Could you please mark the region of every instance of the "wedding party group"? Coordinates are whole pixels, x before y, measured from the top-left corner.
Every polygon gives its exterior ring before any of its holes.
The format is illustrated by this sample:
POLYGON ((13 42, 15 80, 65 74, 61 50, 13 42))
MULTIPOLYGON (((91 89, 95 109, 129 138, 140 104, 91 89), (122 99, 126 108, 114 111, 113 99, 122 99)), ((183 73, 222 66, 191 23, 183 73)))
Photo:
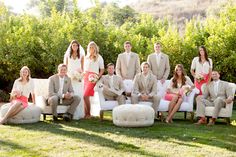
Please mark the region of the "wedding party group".
MULTIPOLYGON (((87 54, 77 40, 72 40, 64 56, 64 63, 59 64, 57 68, 57 73, 49 78, 49 82, 47 102, 52 109, 53 120, 58 122, 58 116, 57 109, 58 105, 69 105, 67 112, 62 116, 65 121, 71 121, 78 105, 83 101, 84 119, 91 119, 91 106, 90 97, 94 96, 94 90, 95 86, 101 86, 103 90, 103 94, 106 100, 113 100, 117 101, 119 105, 126 104, 126 100, 130 98, 131 104, 137 104, 141 101, 151 102, 155 113, 155 118, 163 118, 166 123, 172 123, 174 115, 179 109, 183 101, 183 97, 189 94, 195 87, 200 91, 196 98, 196 114, 199 119, 196 124, 201 124, 214 125, 221 109, 233 101, 234 95, 227 82, 220 80, 220 73, 213 70, 213 61, 208 56, 207 49, 203 46, 198 47, 198 54, 192 61, 190 72, 194 79, 193 81, 186 74, 184 66, 180 64, 175 65, 172 77, 163 97, 158 94, 158 82, 164 84, 168 79, 170 72, 170 65, 168 55, 162 52, 162 46, 160 42, 154 43, 154 52, 148 55, 147 60, 140 64, 140 59, 138 54, 132 51, 132 45, 130 41, 124 42, 124 52, 119 54, 115 63, 110 63, 106 65, 107 74, 104 75, 105 69, 103 57, 99 54, 99 48, 93 40, 87 45, 87 54), (168 114, 165 118, 163 113, 157 113, 161 98, 169 101, 168 114), (214 106, 213 115, 208 124, 205 113, 205 108, 208 106, 214 106), (124 81, 130 81, 133 85, 132 89, 126 89, 124 81), (81 87, 84 93, 79 93, 81 87)), ((0 124, 6 124, 8 120, 16 115, 27 107, 30 94, 32 97, 32 102, 35 103, 34 85, 30 70, 26 65, 20 69, 20 77, 14 82, 10 98, 11 106, 6 113, 0 120, 0 124)))

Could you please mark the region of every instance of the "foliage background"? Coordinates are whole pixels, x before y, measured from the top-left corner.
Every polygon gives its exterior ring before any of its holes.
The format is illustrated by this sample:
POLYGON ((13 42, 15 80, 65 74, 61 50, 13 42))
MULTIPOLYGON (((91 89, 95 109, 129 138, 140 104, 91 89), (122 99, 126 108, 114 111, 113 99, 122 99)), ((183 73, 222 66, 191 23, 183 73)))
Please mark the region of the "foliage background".
POLYGON ((76 6, 76 1, 69 1, 66 3, 51 3, 46 7, 42 7, 47 4, 47 0, 39 1, 41 8, 41 17, 36 17, 28 14, 18 15, 14 14, 2 3, 0 3, 0 74, 0 88, 6 91, 10 91, 13 81, 19 77, 19 71, 22 66, 26 65, 31 69, 32 77, 39 78, 46 78, 53 74, 58 64, 62 62, 64 54, 71 40, 76 39, 86 49, 87 44, 93 40, 99 45, 101 54, 106 64, 110 62, 116 63, 117 55, 123 51, 123 44, 125 40, 130 40, 133 46, 133 51, 138 53, 141 61, 145 61, 148 55, 153 52, 153 42, 160 41, 163 45, 163 52, 169 55, 170 59, 171 69, 173 70, 174 66, 179 63, 183 64, 189 76, 190 67, 192 59, 198 55, 197 46, 204 45, 208 48, 209 57, 213 59, 213 63, 214 69, 220 71, 222 79, 231 82, 235 82, 236 78, 236 52, 236 5, 231 1, 224 5, 216 12, 207 16, 205 20, 201 20, 197 17, 185 21, 184 31, 180 32, 178 26, 172 21, 166 18, 162 19, 154 19, 151 15, 138 13, 128 6, 121 8, 114 3, 103 5, 97 2, 97 6, 82 12, 76 6))

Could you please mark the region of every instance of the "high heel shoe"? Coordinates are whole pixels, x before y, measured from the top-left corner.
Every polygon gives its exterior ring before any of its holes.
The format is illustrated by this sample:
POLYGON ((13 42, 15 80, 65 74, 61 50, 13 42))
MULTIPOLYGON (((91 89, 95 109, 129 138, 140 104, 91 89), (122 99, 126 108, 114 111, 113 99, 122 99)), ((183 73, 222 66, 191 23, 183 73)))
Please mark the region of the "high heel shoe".
POLYGON ((167 119, 165 119, 165 123, 169 123, 168 124, 171 122, 167 119))

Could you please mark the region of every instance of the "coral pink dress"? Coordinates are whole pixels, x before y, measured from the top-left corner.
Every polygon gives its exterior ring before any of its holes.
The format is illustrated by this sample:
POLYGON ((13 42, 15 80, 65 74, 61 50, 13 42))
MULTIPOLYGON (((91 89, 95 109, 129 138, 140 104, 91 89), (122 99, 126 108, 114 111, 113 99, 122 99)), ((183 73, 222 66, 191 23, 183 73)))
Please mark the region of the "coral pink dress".
MULTIPOLYGON (((172 91, 168 93, 168 92, 165 94, 164 99, 170 101, 172 100, 174 96, 183 97, 184 93, 184 89, 182 88, 182 84, 177 84, 178 88, 174 88, 172 87, 173 85, 173 81, 172 83, 173 77, 170 81, 170 86, 168 88, 172 91)), ((185 85, 187 85, 191 87, 192 86, 194 86, 193 82, 191 80, 188 76, 185 76, 186 80, 185 85)))
POLYGON ((195 74, 199 74, 203 75, 204 79, 200 81, 199 82, 195 79, 194 83, 196 88, 198 88, 200 92, 199 95, 202 95, 202 91, 201 88, 203 84, 208 82, 210 78, 209 73, 212 68, 213 68, 213 64, 211 59, 209 58, 208 57, 209 61, 210 62, 206 61, 204 63, 200 63, 199 61, 199 57, 195 57, 192 62, 191 66, 191 70, 194 70, 195 72, 195 74))
POLYGON ((84 96, 94 96, 94 88, 96 84, 96 82, 90 82, 89 80, 89 76, 92 74, 97 74, 98 76, 100 68, 101 69, 104 69, 104 62, 103 58, 99 55, 96 61, 92 60, 87 56, 85 57, 84 62, 84 69, 85 73, 84 78, 84 96))
POLYGON ((30 95, 30 93, 33 94, 34 92, 34 86, 33 81, 31 78, 26 84, 22 84, 22 82, 19 79, 15 80, 15 81, 13 85, 12 92, 10 93, 13 93, 15 91, 19 91, 21 94, 21 96, 15 98, 11 101, 11 105, 12 104, 19 102, 22 104, 23 108, 26 108, 28 105, 28 99, 30 95))

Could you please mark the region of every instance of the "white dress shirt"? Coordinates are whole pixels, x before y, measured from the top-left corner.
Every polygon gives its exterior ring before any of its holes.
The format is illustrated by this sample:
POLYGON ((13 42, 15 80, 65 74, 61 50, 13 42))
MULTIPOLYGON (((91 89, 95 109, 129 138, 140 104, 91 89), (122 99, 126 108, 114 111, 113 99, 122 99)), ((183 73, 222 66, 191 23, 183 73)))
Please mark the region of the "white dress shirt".
POLYGON ((218 93, 219 80, 215 81, 214 82, 214 90, 216 96, 218 93))
POLYGON ((149 75, 148 74, 146 75, 143 74, 145 85, 146 87, 148 82, 147 81, 149 75))
POLYGON ((114 88, 113 83, 113 75, 109 75, 109 84, 111 89, 113 89, 114 88))
POLYGON ((126 55, 127 67, 129 64, 131 52, 125 52, 126 55))
POLYGON ((160 65, 161 56, 161 52, 157 53, 156 51, 156 60, 158 65, 160 65))
POLYGON ((59 75, 59 92, 58 90, 59 94, 61 94, 62 96, 63 92, 64 80, 64 77, 60 77, 59 75))

